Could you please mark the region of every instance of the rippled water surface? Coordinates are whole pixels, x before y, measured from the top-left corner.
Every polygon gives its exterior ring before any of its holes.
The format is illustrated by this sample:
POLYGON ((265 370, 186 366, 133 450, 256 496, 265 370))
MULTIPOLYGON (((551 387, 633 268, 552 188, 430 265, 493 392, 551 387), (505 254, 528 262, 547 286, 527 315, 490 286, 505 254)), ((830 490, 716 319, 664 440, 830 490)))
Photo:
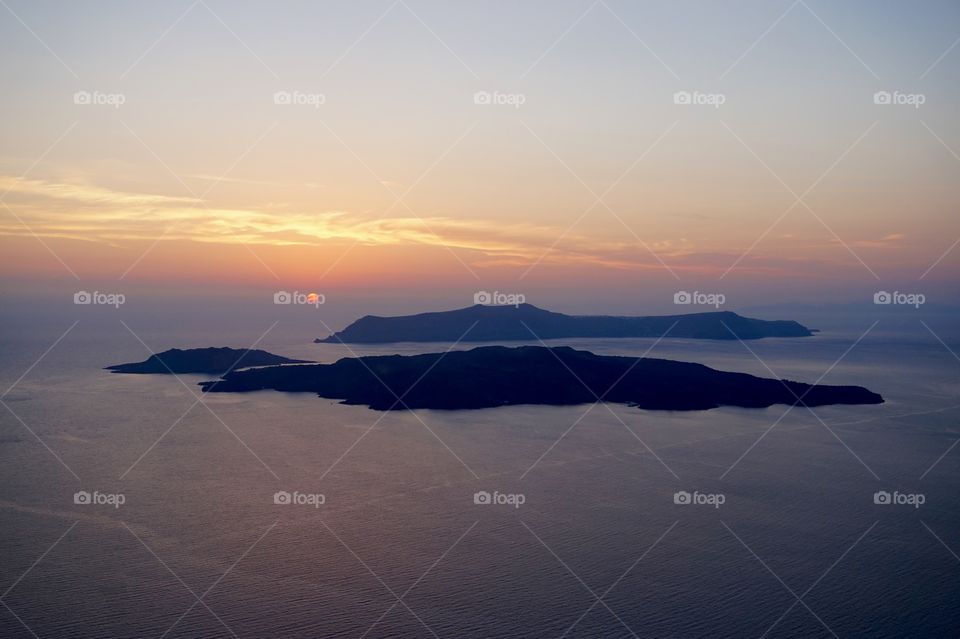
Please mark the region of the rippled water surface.
MULTIPOLYGON (((147 349, 216 345, 250 346, 266 328, 239 318, 234 327, 124 327, 116 320, 82 321, 33 366, 74 320, 16 323, 3 337, 0 377, 9 409, 0 411, 0 602, 0 637, 265 637, 697 637, 958 636, 960 565, 960 446, 955 449, 960 413, 960 362, 926 330, 886 332, 882 323, 835 364, 871 323, 804 339, 751 342, 752 355, 741 344, 663 340, 650 355, 705 363, 720 368, 814 382, 862 384, 886 397, 884 405, 762 410, 726 409, 686 413, 649 412, 618 405, 381 413, 310 396, 269 392, 196 398, 198 377, 110 375, 101 366, 146 358, 147 349), (877 490, 923 495, 923 506, 873 504, 877 490), (77 490, 123 495, 123 505, 73 504, 77 490), (674 504, 676 491, 723 496, 722 506, 674 504), (273 503, 276 491, 323 496, 323 505, 273 503), (476 491, 522 496, 523 505, 473 503, 476 491)), ((309 343, 316 332, 279 326, 257 346, 284 355, 327 361, 352 354, 342 347, 309 343)), ((653 340, 593 340, 567 343, 601 353, 642 355, 653 340)), ((401 345, 356 349, 361 354, 443 350, 449 345, 401 345)))

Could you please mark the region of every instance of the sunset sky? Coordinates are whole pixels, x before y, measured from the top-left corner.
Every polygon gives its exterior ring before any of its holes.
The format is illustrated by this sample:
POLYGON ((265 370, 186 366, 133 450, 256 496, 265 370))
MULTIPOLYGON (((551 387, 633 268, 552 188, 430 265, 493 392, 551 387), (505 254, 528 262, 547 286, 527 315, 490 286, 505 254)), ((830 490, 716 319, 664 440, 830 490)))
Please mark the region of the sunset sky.
POLYGON ((955 2, 844 2, 773 0, 734 2, 508 2, 234 2, 206 0, 141 4, 5 0, 0 9, 3 144, 0 155, 0 289, 11 293, 102 286, 232 290, 294 287, 359 295, 399 289, 420 293, 497 288, 547 296, 586 289, 599 300, 688 289, 728 291, 743 302, 840 300, 882 288, 913 287, 939 302, 958 292, 960 220, 960 125, 955 114, 960 91, 960 6, 955 2), (675 103, 676 92, 723 97, 721 105, 675 103), (876 104, 876 92, 887 92, 911 104, 876 104), (107 103, 76 104, 77 91, 107 103), (294 104, 276 104, 275 92, 288 92, 294 104))

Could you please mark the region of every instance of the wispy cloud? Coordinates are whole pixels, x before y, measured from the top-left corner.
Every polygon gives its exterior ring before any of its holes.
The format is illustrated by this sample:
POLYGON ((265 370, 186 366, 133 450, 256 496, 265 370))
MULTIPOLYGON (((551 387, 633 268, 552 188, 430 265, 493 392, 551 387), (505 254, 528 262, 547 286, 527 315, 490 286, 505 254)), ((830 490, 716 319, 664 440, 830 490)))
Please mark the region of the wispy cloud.
MULTIPOLYGON (((623 270, 658 270, 663 268, 632 236, 606 237, 564 231, 562 227, 434 215, 379 218, 376 212, 326 211, 315 212, 277 206, 264 209, 217 207, 196 198, 121 191, 82 182, 63 182, 0 176, 0 192, 8 191, 7 203, 30 228, 12 216, 0 216, 0 236, 32 236, 100 242, 112 245, 134 242, 175 241, 284 246, 314 246, 330 241, 354 242, 365 246, 402 245, 445 246, 464 253, 464 258, 477 267, 527 266, 538 261, 548 264, 591 266, 623 270)), ((646 238, 647 246, 679 270, 706 274, 723 269, 731 258, 722 251, 698 246, 690 240, 646 238)), ((788 258, 769 256, 746 267, 759 273, 788 267, 788 258)), ((864 246, 893 246, 904 237, 899 234, 862 242, 864 246)), ((797 238, 781 239, 790 243, 803 242, 797 238)), ((819 246, 830 250, 829 242, 819 246)))
MULTIPOLYGON (((232 244, 311 245, 328 240, 346 240, 368 245, 412 244, 445 246, 474 252, 478 264, 528 263, 542 255, 562 233, 562 228, 524 224, 506 225, 496 220, 467 219, 443 216, 378 218, 376 214, 334 211, 263 210, 206 206, 196 198, 125 192, 83 183, 28 180, 0 176, 0 188, 11 193, 10 204, 31 227, 32 233, 12 218, 0 221, 1 235, 31 235, 113 243, 128 241, 151 241, 162 234, 165 239, 232 244)), ((632 243, 569 234, 549 252, 547 262, 588 263, 630 269, 646 262, 632 243)), ((685 253, 692 248, 668 242, 652 242, 664 255, 685 253)))
MULTIPOLYGON (((896 233, 898 234, 891 234, 878 238, 868 238, 848 240, 843 243, 856 248, 899 248, 906 237, 904 234, 896 233)), ((835 244, 842 244, 837 238, 831 238, 831 242, 835 244)))
POLYGON ((199 204, 200 200, 192 197, 178 197, 150 194, 123 192, 84 183, 53 182, 35 179, 26 179, 0 175, 0 193, 31 197, 35 200, 61 200, 74 204, 97 204, 107 206, 137 206, 199 204))
POLYGON ((317 189, 324 188, 324 185, 316 182, 284 182, 252 179, 224 176, 219 176, 203 174, 188 174, 183 178, 207 182, 259 186, 266 186, 286 188, 296 188, 317 189))

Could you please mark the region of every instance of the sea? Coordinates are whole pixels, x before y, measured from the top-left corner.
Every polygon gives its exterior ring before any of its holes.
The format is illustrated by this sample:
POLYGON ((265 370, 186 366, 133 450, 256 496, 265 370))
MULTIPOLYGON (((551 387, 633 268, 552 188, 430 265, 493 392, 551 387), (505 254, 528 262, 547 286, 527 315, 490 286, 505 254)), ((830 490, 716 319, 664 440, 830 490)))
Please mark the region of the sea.
POLYGON ((637 339, 554 340, 550 342, 607 354, 659 357, 805 382, 862 385, 884 396, 883 405, 662 412, 602 403, 566 407, 521 406, 465 411, 375 411, 301 393, 200 394, 201 375, 118 375, 102 370, 110 364, 138 361, 170 347, 254 347, 291 357, 327 362, 356 355, 437 352, 478 344, 331 345, 311 341, 343 326, 314 309, 291 309, 278 320, 241 313, 204 313, 185 307, 156 314, 116 308, 2 309, 0 347, 0 637, 345 637, 541 638, 546 637, 960 637, 960 330, 953 314, 866 311, 860 314, 790 317, 821 330, 814 337, 747 342, 637 339))

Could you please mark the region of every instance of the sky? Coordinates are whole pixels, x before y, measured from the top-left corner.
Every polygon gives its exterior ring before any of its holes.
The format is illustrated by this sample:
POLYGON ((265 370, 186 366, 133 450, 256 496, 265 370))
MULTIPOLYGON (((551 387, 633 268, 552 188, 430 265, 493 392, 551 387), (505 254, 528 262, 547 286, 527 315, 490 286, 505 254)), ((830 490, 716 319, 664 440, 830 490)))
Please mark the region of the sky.
POLYGON ((0 294, 59 294, 80 289, 179 294, 299 289, 323 292, 330 299, 468 301, 478 289, 516 292, 557 310, 662 308, 678 290, 722 292, 737 305, 865 301, 877 290, 922 291, 931 302, 954 302, 960 268, 960 131, 955 113, 960 102, 960 5, 950 1, 671 1, 427 2, 420 0, 328 2, 60 2, 5 0, 0 5, 0 127, 0 294))

